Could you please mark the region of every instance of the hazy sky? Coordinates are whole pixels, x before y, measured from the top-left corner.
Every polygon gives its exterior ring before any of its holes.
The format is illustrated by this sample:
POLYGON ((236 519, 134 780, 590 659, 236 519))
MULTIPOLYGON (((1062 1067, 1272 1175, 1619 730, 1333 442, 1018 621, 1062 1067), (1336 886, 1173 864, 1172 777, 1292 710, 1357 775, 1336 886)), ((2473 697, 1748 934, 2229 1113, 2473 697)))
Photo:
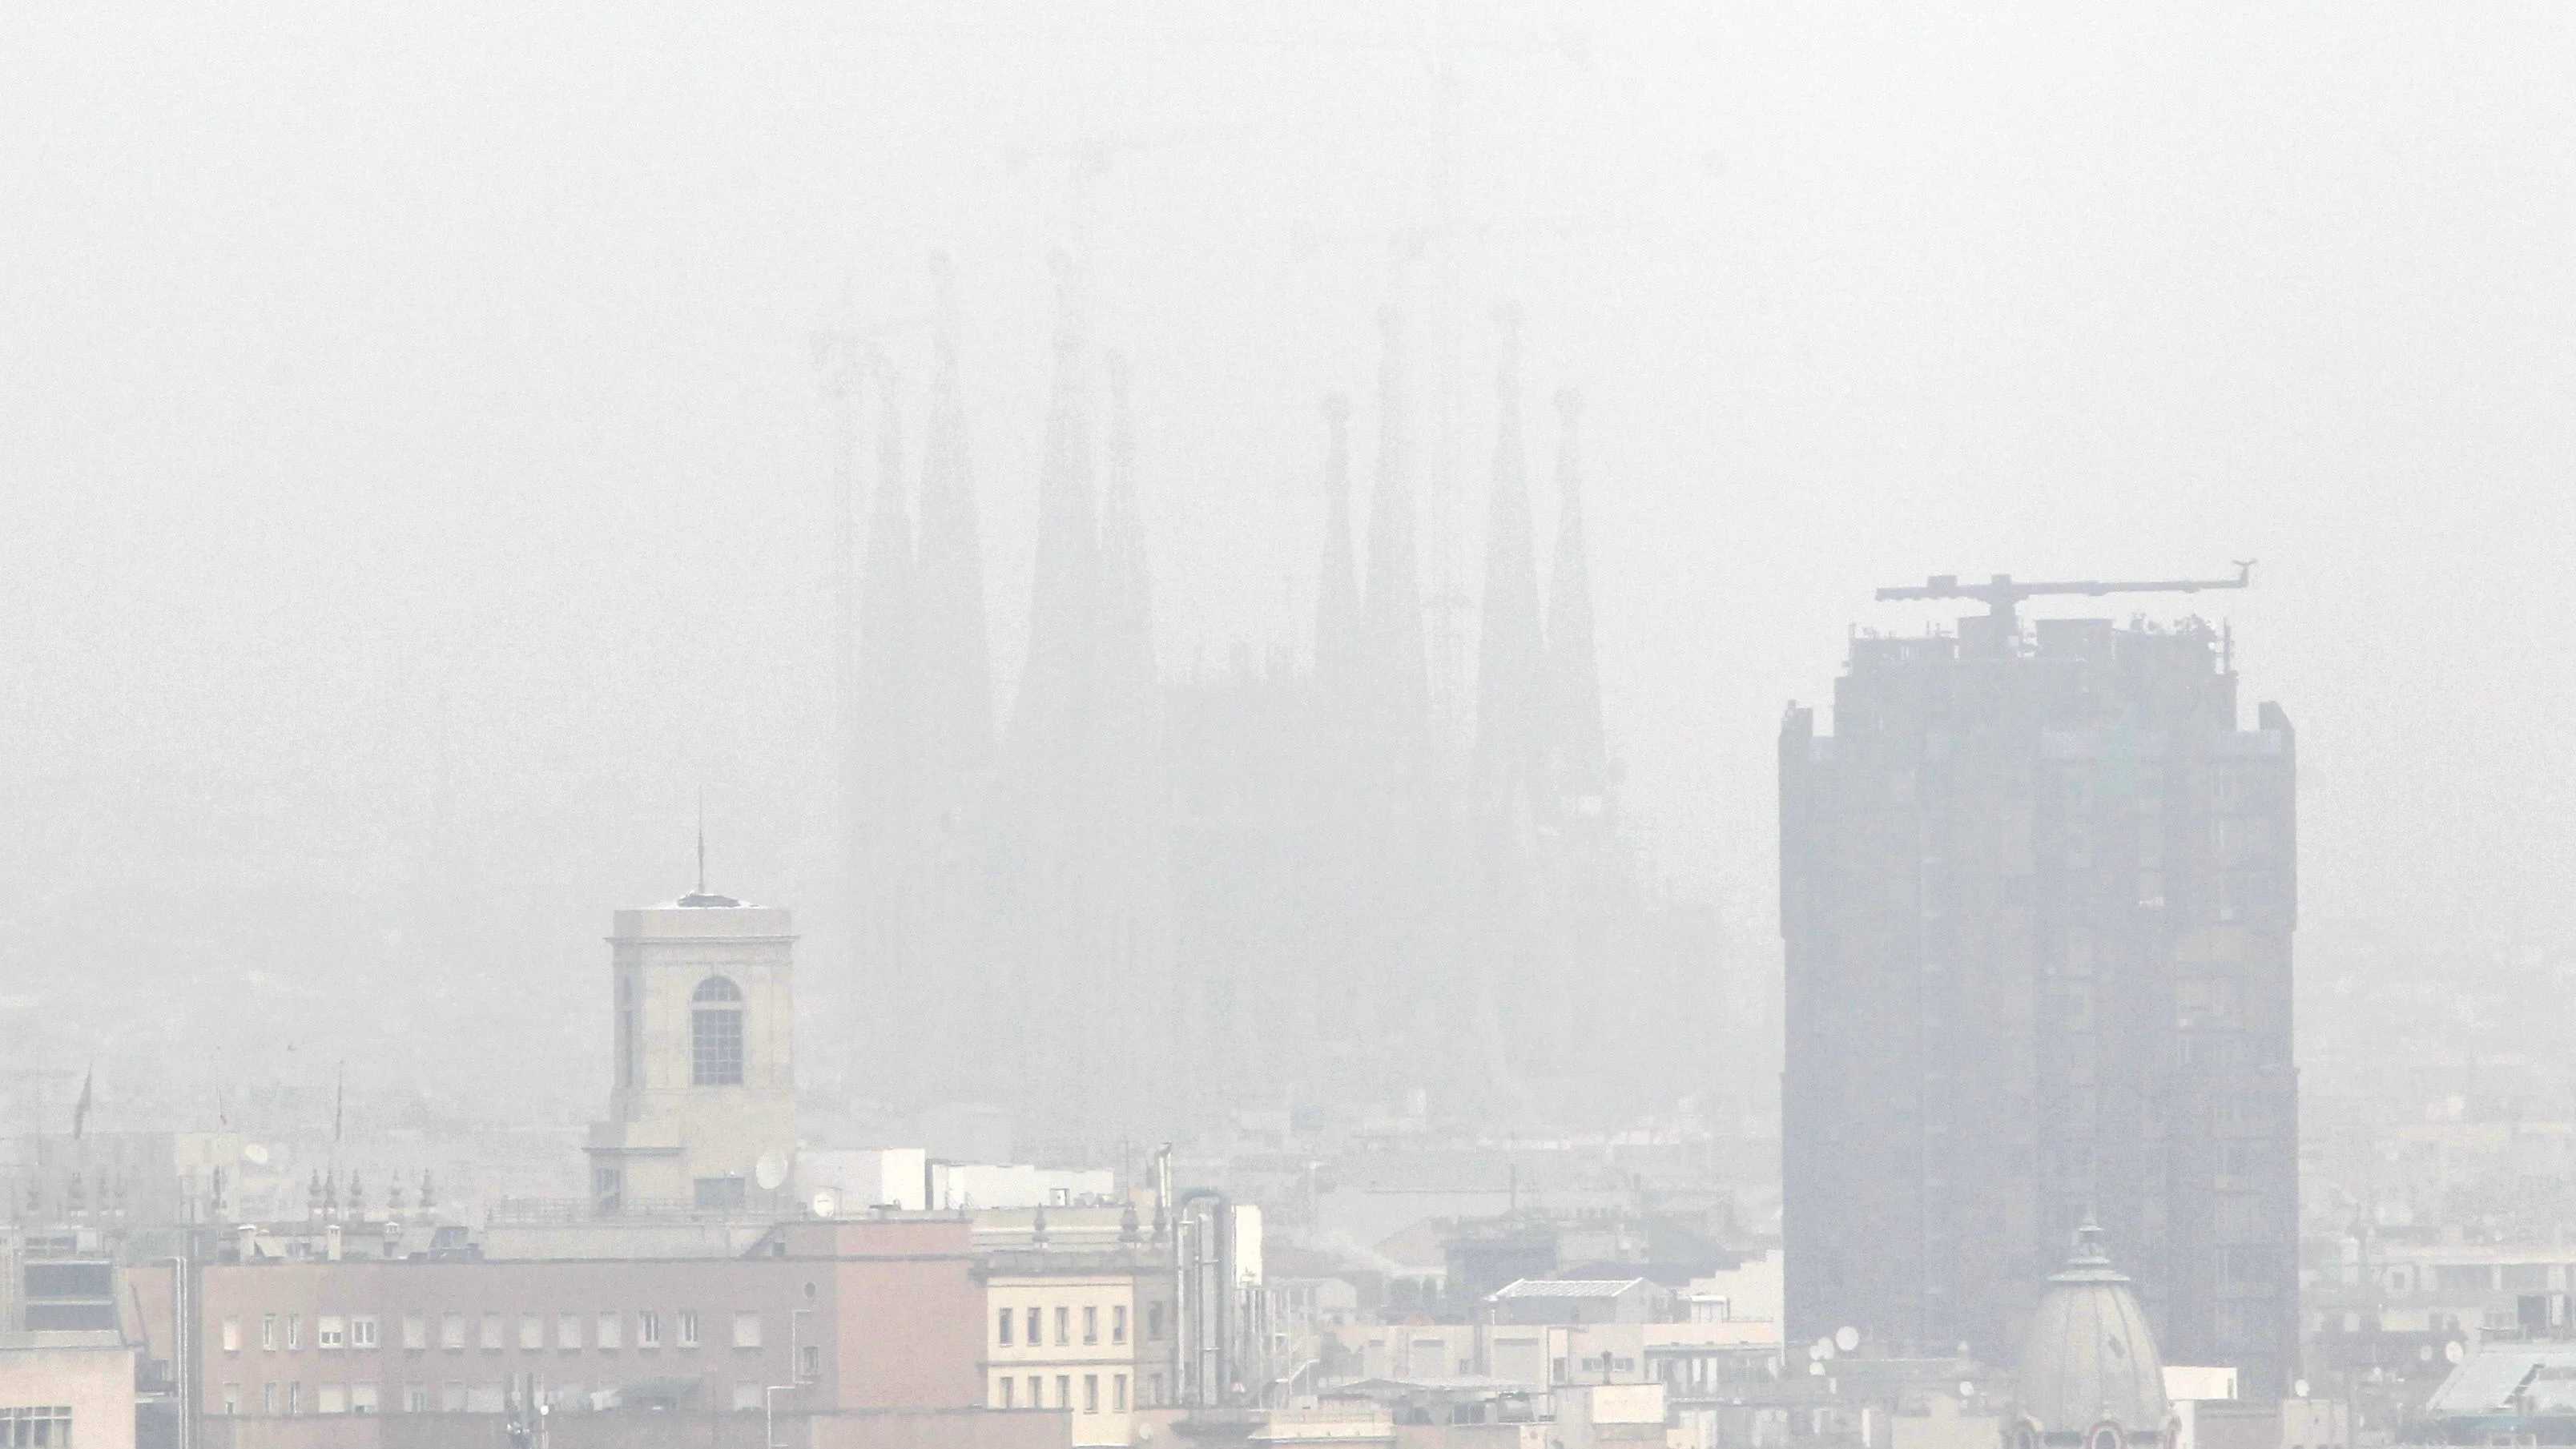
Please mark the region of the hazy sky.
MULTIPOLYGON (((834 320, 918 318, 934 247, 957 258, 1001 684, 1015 683, 1052 308, 1047 256, 1070 242, 1072 156, 1087 143, 1097 336, 1133 356, 1166 667, 1304 635, 1321 512, 1319 395, 1351 390, 1368 440, 1376 309, 1421 290, 1392 276, 1389 236, 1428 216, 1433 12, 1404 6, 249 5, 21 9, 0 36, 0 671, 14 965, 99 940, 114 972, 308 950, 301 900, 407 881, 570 924, 545 943, 475 942, 595 984, 607 910, 682 888, 692 798, 707 783, 727 886, 796 905, 829 865, 829 436, 809 336, 834 320), (274 940, 188 941, 200 892, 250 891, 274 940), (166 961, 122 920, 168 911, 166 961)), ((2562 739, 2576 668, 2563 636, 2576 335, 2576 15, 2559 6, 1546 7, 1457 4, 1466 518, 1481 518, 1495 301, 1523 306, 1532 403, 1569 381, 1589 395, 1587 470, 1609 715, 1658 859, 1692 892, 1722 896, 1772 952, 1772 737, 1785 701, 1826 699, 1850 625, 1913 628, 1954 611, 1872 604, 1870 590, 1934 573, 2160 577, 2260 557, 2255 590, 2202 602, 2234 623, 2249 699, 2280 698, 2300 728, 2306 959, 2349 942, 2558 930, 2576 810, 2562 739)), ((886 334, 916 404, 927 340, 915 325, 886 334)), ((1543 479, 1554 425, 1535 404, 1530 445, 1543 479)))

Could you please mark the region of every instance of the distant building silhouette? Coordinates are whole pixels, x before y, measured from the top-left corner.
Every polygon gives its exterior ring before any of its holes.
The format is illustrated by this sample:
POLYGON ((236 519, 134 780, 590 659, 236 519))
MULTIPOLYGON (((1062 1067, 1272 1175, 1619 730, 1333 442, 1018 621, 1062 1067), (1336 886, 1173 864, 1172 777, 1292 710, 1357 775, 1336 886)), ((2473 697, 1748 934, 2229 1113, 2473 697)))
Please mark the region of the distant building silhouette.
POLYGON ((1826 736, 1807 707, 1790 708, 1778 742, 1787 1013, 1783 1114, 1789 1337, 1794 1342, 1854 1325, 1875 1342, 2009 1359, 2063 1242, 2090 1213, 2125 1266, 2170 1358, 2243 1367, 2250 1396, 2286 1394, 2296 1364, 2296 1095, 2291 1043, 2291 941, 2295 920, 2294 733, 2271 703, 2241 730, 2228 641, 2196 618, 2171 627, 2050 619, 2025 632, 2003 592, 1991 617, 1962 619, 1957 637, 1855 638, 1826 736))
POLYGON ((1310 660, 1240 647, 1227 667, 1166 681, 1157 670, 1148 539, 1125 370, 1086 336, 1078 275, 1068 266, 1040 477, 1027 647, 1006 729, 994 730, 981 581, 950 298, 943 283, 938 361, 914 542, 899 450, 885 447, 868 527, 851 529, 854 624, 844 669, 844 760, 862 1090, 897 1110, 973 1100, 1009 1108, 1036 1153, 1096 1154, 1212 1122, 1235 1100, 1380 1103, 1432 1088, 1445 1111, 1508 1103, 1635 1115, 1701 1090, 1717 1011, 1710 914, 1648 907, 1620 820, 1595 667, 1570 397, 1561 399, 1563 509, 1546 598, 1520 439, 1516 348, 1506 319, 1483 633, 1487 643, 1474 740, 1439 739, 1428 696, 1412 485, 1406 460, 1400 319, 1385 317, 1374 482, 1364 515, 1353 497, 1349 404, 1329 402, 1318 536, 1320 567, 1310 660))

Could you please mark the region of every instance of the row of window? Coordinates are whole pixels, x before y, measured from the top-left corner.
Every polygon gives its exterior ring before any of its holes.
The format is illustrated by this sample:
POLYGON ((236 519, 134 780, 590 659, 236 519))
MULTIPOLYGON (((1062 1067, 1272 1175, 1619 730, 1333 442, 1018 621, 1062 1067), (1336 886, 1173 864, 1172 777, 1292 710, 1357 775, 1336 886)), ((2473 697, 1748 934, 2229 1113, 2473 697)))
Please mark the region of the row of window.
MULTIPOLYGON (((991 1406, 1004 1409, 1020 1407, 1074 1409, 1075 1375, 1054 1375, 1054 1398, 1051 1405, 1046 1395, 1047 1377, 1042 1375, 1025 1376, 1025 1398, 1019 1386, 1024 1381, 1009 1375, 996 1376, 991 1406)), ((1103 1411, 1101 1374, 1081 1374, 1081 1412, 1096 1413, 1103 1411)), ((1110 1376, 1110 1399, 1107 1407, 1113 1412, 1126 1412, 1129 1406, 1129 1376, 1121 1372, 1110 1376)), ((1161 1380, 1158 1375, 1152 1382, 1157 1399, 1161 1380)))
MULTIPOLYGON (((515 1346, 523 1350, 619 1349, 626 1346, 628 1319, 632 1320, 634 1348, 658 1348, 664 1344, 664 1318, 658 1310, 639 1310, 630 1315, 614 1311, 551 1314, 552 1342, 548 1343, 549 1314, 517 1314, 515 1346)), ((372 1350, 380 1347, 380 1320, 374 1315, 318 1315, 315 1324, 315 1347, 324 1350, 372 1350)), ((304 1314, 267 1312, 259 1318, 259 1348, 265 1351, 298 1351, 304 1347, 304 1314)), ((484 1311, 472 1346, 491 1352, 512 1346, 510 1315, 484 1311)), ((447 1313, 436 1319, 437 1347, 451 1352, 468 1348, 469 1314, 447 1313)), ((755 1309, 733 1314, 731 1347, 757 1349, 763 1344, 763 1315, 755 1309)), ((417 1351, 431 1347, 431 1316, 413 1313, 400 1319, 401 1348, 417 1351)), ((672 1315, 673 1344, 684 1349, 701 1346, 700 1314, 695 1310, 680 1310, 672 1315)), ((228 1315, 221 1323, 221 1345, 224 1352, 239 1352, 244 1346, 244 1320, 228 1315)))
POLYGON ((72 1409, 68 1406, 27 1406, 23 1407, 0 1407, 0 1449, 59 1449, 71 1445, 72 1409))
MULTIPOLYGON (((1023 1311, 1006 1306, 996 1310, 996 1343, 1007 1348, 1023 1343, 1032 1348, 1045 1346, 1046 1310, 1032 1305, 1023 1311), (1024 1335, 1018 1328, 1025 1321, 1024 1335)), ((1101 1312, 1099 1306, 1085 1306, 1080 1309, 1081 1344, 1095 1345, 1101 1342, 1101 1312)), ((1108 1342, 1122 1346, 1129 1341, 1129 1308, 1124 1304, 1111 1306, 1108 1342)), ((1066 1346, 1072 1344, 1072 1308, 1059 1305, 1053 1309, 1054 1346, 1066 1346)), ((1149 1305, 1151 1337, 1161 1338, 1161 1304, 1149 1305)))
MULTIPOLYGON (((220 1413, 231 1416, 254 1413, 270 1416, 366 1414, 389 1412, 501 1413, 507 1406, 505 1385, 497 1381, 428 1383, 415 1381, 401 1385, 398 1397, 384 1399, 377 1382, 326 1382, 308 1386, 300 1381, 261 1383, 256 1405, 246 1397, 242 1383, 228 1382, 221 1384, 220 1413)), ((543 1400, 556 1409, 589 1408, 591 1400, 578 1384, 549 1384, 543 1400)), ((68 1445, 68 1410, 26 1412, 58 1412, 67 1417, 52 1439, 9 1438, 6 1417, 0 1417, 0 1449, 19 1444, 68 1445)), ((730 1399, 735 1410, 763 1409, 763 1385, 756 1380, 736 1383, 730 1399)))

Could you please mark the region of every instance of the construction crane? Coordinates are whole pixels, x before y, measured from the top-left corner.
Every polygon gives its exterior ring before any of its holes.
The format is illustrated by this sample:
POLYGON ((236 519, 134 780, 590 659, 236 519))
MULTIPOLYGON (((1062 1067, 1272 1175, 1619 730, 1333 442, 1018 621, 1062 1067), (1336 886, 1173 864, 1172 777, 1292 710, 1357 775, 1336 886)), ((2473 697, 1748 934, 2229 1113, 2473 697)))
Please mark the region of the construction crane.
POLYGON ((2157 592, 2196 593, 2205 590, 2248 588, 2254 560, 2234 560, 2239 572, 2233 579, 2195 580, 2018 582, 2007 574, 1993 575, 1987 583, 1961 583, 1956 575, 1931 576, 1922 586, 1880 588, 1875 596, 1878 601, 1965 599, 1986 603, 1992 619, 2005 621, 1997 627, 2010 629, 2017 621, 2017 606, 2024 600, 2041 595, 2074 595, 2098 597, 2114 593, 2157 592))

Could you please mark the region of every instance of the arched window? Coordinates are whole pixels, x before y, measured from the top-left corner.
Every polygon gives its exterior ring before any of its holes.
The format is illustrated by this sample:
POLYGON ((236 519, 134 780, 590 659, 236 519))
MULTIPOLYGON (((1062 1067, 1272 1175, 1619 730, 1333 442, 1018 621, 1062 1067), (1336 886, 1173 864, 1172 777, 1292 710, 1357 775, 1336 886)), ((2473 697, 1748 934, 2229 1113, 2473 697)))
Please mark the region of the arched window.
POLYGON ((741 991, 730 981, 720 976, 707 978, 694 992, 692 1019, 692 1084, 696 1086, 741 1085, 744 1079, 743 1016, 741 991))

